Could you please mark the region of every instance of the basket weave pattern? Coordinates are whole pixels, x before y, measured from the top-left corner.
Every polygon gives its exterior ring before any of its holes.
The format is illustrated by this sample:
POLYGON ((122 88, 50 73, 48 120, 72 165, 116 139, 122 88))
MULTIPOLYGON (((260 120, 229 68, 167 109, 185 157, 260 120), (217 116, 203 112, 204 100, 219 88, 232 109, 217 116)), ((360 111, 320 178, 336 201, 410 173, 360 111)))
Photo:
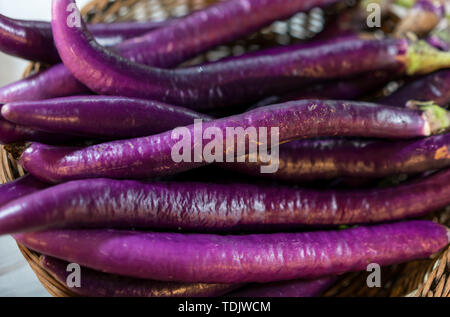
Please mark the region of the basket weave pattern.
MULTIPOLYGON (((450 297, 450 247, 430 259, 410 262, 405 264, 382 268, 382 288, 368 288, 366 281, 369 272, 352 273, 344 275, 335 285, 325 292, 324 296, 383 296, 450 297)), ((136 20, 160 20, 180 16, 214 3, 219 0, 94 0, 81 11, 83 15, 90 23, 136 20)), ((324 24, 324 13, 320 10, 314 10, 309 15, 299 14, 288 21, 278 22, 267 28, 242 40, 215 49, 197 58, 189 63, 198 63, 265 47, 282 44, 289 44, 309 37, 321 30, 317 25, 324 24)), ((77 296, 58 281, 39 264, 40 255, 19 244, 20 250, 43 285, 51 295, 59 297, 71 297, 77 296)), ((1 146, 0 151, 0 183, 7 183, 26 173, 1 146)), ((450 209, 443 211, 430 216, 433 220, 450 226, 450 209)), ((32 63, 25 71, 24 77, 46 67, 37 63, 32 63)))

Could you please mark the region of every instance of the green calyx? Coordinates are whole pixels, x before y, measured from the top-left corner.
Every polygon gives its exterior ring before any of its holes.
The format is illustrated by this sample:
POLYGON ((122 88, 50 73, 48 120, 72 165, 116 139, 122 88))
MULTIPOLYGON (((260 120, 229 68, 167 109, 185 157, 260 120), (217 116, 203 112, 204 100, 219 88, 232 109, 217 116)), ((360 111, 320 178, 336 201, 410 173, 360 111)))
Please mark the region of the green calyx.
POLYGON ((425 134, 439 134, 448 131, 450 127, 450 112, 443 108, 435 104, 431 101, 429 102, 425 102, 411 101, 407 104, 409 108, 417 109, 423 111, 424 118, 429 125, 429 131, 425 134))
POLYGON ((408 51, 408 56, 406 68, 406 73, 409 75, 414 75, 427 74, 443 68, 450 68, 450 52, 444 52, 437 49, 433 47, 424 41, 420 40, 411 44, 408 51))
POLYGON ((396 0, 395 3, 397 5, 407 8, 412 8, 416 2, 416 0, 396 0))

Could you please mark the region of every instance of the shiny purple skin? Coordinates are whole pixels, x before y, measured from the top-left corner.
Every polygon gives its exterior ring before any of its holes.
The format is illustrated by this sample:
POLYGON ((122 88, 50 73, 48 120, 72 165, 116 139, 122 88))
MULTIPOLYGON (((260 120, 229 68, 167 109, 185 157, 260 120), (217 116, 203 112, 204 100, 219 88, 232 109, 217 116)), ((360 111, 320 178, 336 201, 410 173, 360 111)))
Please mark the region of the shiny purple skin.
POLYGON ((220 59, 218 61, 208 62, 201 65, 205 66, 206 65, 231 61, 250 60, 256 57, 268 56, 273 55, 280 55, 286 53, 291 53, 300 50, 305 49, 309 49, 322 46, 328 44, 337 43, 344 40, 350 40, 363 39, 369 36, 361 34, 354 32, 350 32, 331 38, 326 38, 318 40, 314 39, 310 41, 306 42, 302 42, 289 45, 282 45, 264 49, 248 52, 241 55, 235 56, 231 56, 220 59))
POLYGON ((291 101, 292 100, 313 99, 346 100, 352 100, 374 91, 382 86, 390 80, 396 72, 394 69, 390 71, 381 71, 371 72, 354 78, 329 81, 309 86, 282 96, 281 98, 281 102, 291 101))
MULTIPOLYGON (((173 67, 184 61, 188 58, 205 51, 211 47, 240 37, 250 32, 281 18, 290 16, 301 10, 306 10, 313 7, 338 2, 334 0, 297 0, 293 1, 275 0, 254 0, 248 1, 234 0, 209 7, 176 21, 166 30, 161 29, 134 40, 115 47, 116 51, 130 59, 148 65, 166 68, 173 67), (248 14, 248 4, 252 5, 252 14, 248 14), (210 16, 205 20, 205 14, 210 16), (234 23, 229 23, 230 17, 234 23)), ((38 75, 32 79, 25 79, 0 89, 0 102, 26 101, 47 99, 82 94, 89 91, 86 87, 76 80, 64 66, 60 65, 57 69, 50 68, 42 78, 38 75)))
MULTIPOLYGON (((0 50, 4 53, 28 60, 42 62, 51 64, 60 62, 59 55, 54 45, 51 23, 38 21, 22 21, 9 18, 0 14, 0 50)), ((111 46, 118 44, 130 38, 139 36, 168 24, 168 22, 126 22, 124 23, 98 24, 88 26, 88 28, 102 45, 111 46)))
POLYGON ((319 231, 307 233, 290 233, 225 236, 204 234, 146 233, 131 231, 99 230, 75 230, 39 232, 14 235, 17 241, 38 252, 108 273, 166 281, 205 283, 240 283, 253 282, 260 283, 299 279, 311 279, 323 276, 344 274, 345 272, 366 270, 368 263, 377 263, 382 266, 395 264, 428 257, 445 247, 449 241, 447 228, 429 221, 413 221, 401 223, 389 224, 336 231, 319 231))
POLYGON ((450 133, 417 140, 392 142, 383 140, 366 141, 362 140, 336 139, 304 140, 291 142, 280 147, 279 160, 279 168, 277 172, 270 174, 261 174, 261 163, 219 163, 222 167, 247 174, 291 182, 299 182, 320 179, 330 179, 338 177, 371 178, 378 178, 398 174, 412 174, 441 169, 450 166, 450 133))
POLYGON ((413 100, 418 101, 431 101, 440 106, 447 106, 450 102, 450 70, 443 70, 430 74, 408 83, 392 94, 378 101, 379 103, 394 106, 405 107, 409 101, 413 100))
POLYGON ((57 135, 50 133, 42 131, 37 130, 29 127, 12 123, 6 120, 0 115, 0 144, 8 144, 25 141, 38 142, 46 144, 59 144, 67 141, 73 139, 73 136, 61 135, 57 135))
POLYGON ((97 94, 116 95, 157 100, 194 109, 211 109, 239 104, 245 101, 254 101, 266 96, 286 92, 317 79, 329 79, 394 67, 406 66, 409 44, 407 40, 349 40, 309 49, 305 49, 276 56, 261 56, 250 60, 246 59, 173 70, 154 68, 135 63, 107 50, 94 41, 84 25, 80 28, 68 26, 66 22, 68 14, 65 9, 69 4, 73 4, 75 0, 54 0, 53 5, 53 17, 52 24, 56 46, 64 63, 74 76, 97 94), (80 68, 80 63, 86 67, 80 68))
MULTIPOLYGON (((307 11, 315 7, 323 7, 340 1, 334 0, 230 0, 219 2, 182 18, 167 27, 156 32, 127 41, 117 47, 117 51, 120 55, 139 63, 148 65, 148 61, 152 60, 152 66, 161 67, 174 66, 216 46, 235 40, 252 33, 278 20, 284 20, 299 12, 307 11)), ((70 2, 61 3, 62 7, 70 2)))
POLYGON ((135 181, 127 181, 100 179, 73 181, 55 186, 6 205, 0 208, 0 234, 56 229, 97 228, 132 228, 182 230, 201 232, 235 232, 241 230, 275 230, 313 226, 328 226, 370 223, 378 223, 422 216, 450 205, 450 169, 420 180, 390 188, 354 190, 317 190, 243 184, 175 183, 153 183, 145 184, 135 181))
MULTIPOLYGON (((383 106, 369 103, 342 101, 302 100, 259 108, 239 115, 203 123, 203 132, 208 128, 218 129, 222 132, 223 144, 226 144, 226 128, 240 128, 245 129, 252 127, 259 131, 261 127, 265 127, 269 133, 272 127, 279 127, 279 140, 281 144, 292 140, 330 136, 349 136, 400 139, 430 136, 430 123, 421 111, 383 106)), ((38 143, 31 144, 20 157, 20 163, 28 172, 41 179, 52 182, 60 182, 77 179, 94 178, 145 178, 165 176, 207 165, 203 157, 197 162, 184 160, 179 163, 173 162, 172 149, 180 142, 181 138, 172 138, 172 130, 161 134, 146 137, 105 143, 83 148, 46 146, 38 143)), ((194 140, 194 125, 187 127, 192 141, 186 150, 193 152, 194 145, 204 149, 210 140, 194 140)), ((231 147, 224 148, 224 157, 230 155, 231 147)), ((257 136, 259 140, 264 140, 265 134, 257 136)), ((249 146, 247 141, 245 145, 248 153, 249 146)), ((183 135, 189 136, 186 131, 183 135)))
POLYGON ((157 102, 121 97, 99 96, 78 96, 40 101, 11 103, 3 106, 1 111, 3 117, 12 122, 52 133, 63 133, 94 138, 115 139, 122 139, 146 136, 164 132, 179 127, 193 124, 195 119, 210 119, 206 116, 190 110, 157 102))
MULTIPOLYGON (((76 79, 63 64, 58 64, 49 69, 21 80, 0 88, 0 102, 6 103, 13 102, 43 100, 57 98, 66 96, 87 94, 91 91, 76 79)), ((305 44, 288 46, 281 48, 268 49, 246 55, 238 58, 242 58, 253 57, 259 55, 263 55, 286 52, 316 46, 330 41, 317 41, 317 42, 305 44)), ((159 61, 160 65, 164 67, 174 66, 168 53, 164 60, 169 63, 163 64, 159 61)), ((149 59, 146 64, 152 65, 156 60, 149 59)), ((342 37, 346 39, 357 38, 356 35, 342 37)))
POLYGON ((42 182, 30 175, 26 175, 12 182, 0 185, 0 207, 14 200, 25 196, 40 190, 48 187, 49 185, 42 182))
MULTIPOLYGON (((68 289, 80 296, 87 297, 215 297, 224 295, 238 288, 240 284, 210 284, 174 283, 132 278, 123 276, 108 274, 82 267, 81 269, 82 279, 81 287, 73 287, 68 289)), ((47 256, 41 256, 40 263, 45 270, 51 273, 54 278, 67 287, 67 278, 69 274, 66 269, 69 263, 47 256)))
POLYGON ((15 82, 0 88, 0 102, 5 103, 20 101, 26 101, 43 100, 67 96, 74 95, 88 94, 91 91, 72 76, 72 75, 63 64, 58 64, 48 69, 15 82))
POLYGON ((0 50, 7 54, 33 61, 38 61, 51 64, 60 61, 59 55, 54 45, 51 28, 48 27, 50 23, 38 22, 30 23, 27 25, 22 25, 16 20, 7 17, 0 14, 0 50))
POLYGON ((251 298, 262 298, 285 297, 292 298, 315 297, 319 296, 328 288, 335 283, 338 277, 325 277, 313 280, 300 280, 276 282, 263 284, 252 284, 247 286, 226 296, 234 297, 251 298))

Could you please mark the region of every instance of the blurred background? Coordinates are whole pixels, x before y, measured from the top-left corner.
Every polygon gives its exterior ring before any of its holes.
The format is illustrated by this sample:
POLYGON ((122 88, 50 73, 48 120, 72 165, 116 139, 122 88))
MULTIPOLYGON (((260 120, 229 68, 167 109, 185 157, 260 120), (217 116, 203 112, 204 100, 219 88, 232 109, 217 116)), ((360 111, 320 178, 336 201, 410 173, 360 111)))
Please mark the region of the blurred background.
MULTIPOLYGON (((50 296, 47 292, 41 285, 32 271, 20 253, 14 240, 9 237, 0 237, 0 296, 50 296)), ((0 13, 13 18, 28 19, 50 21, 51 13, 51 0, 0 0, 0 13)), ((29 62, 8 56, 0 52, 0 85, 2 86, 12 82, 18 80, 29 62)), ((77 0, 78 6, 84 6, 90 0, 77 0)))

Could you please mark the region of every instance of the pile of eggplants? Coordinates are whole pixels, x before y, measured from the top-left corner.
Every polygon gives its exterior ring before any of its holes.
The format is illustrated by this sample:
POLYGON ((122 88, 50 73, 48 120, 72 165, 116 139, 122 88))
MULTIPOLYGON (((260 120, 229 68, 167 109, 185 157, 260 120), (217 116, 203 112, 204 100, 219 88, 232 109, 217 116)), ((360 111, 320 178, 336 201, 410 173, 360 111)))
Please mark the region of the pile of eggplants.
MULTIPOLYGON (((286 46, 278 46, 199 65, 185 62, 218 46, 228 44, 280 21, 317 7, 327 11, 340 1, 331 0, 225 0, 180 18, 165 21, 129 22, 90 25, 70 20, 79 15, 74 0, 52 0, 52 22, 18 20, 0 15, 0 50, 14 56, 50 65, 47 69, 0 89, 0 142, 29 174, 0 187, 0 235, 11 234, 18 242, 41 254, 40 265, 56 280, 66 285, 69 262, 81 265, 83 284, 70 290, 79 296, 199 297, 208 296, 252 297, 317 297, 345 273, 365 270, 370 262, 386 266, 428 257, 449 246, 450 230, 443 225, 419 219, 450 206, 450 110, 450 75, 449 28, 438 29, 446 15, 443 2, 417 0, 391 32, 370 32, 363 25, 365 0, 353 7, 334 8, 332 21, 316 38, 286 46), (198 154, 198 149, 210 146, 210 139, 197 141, 198 123, 212 132, 223 148, 214 148, 215 161, 198 154), (177 130, 189 134, 186 160, 175 160, 172 153, 179 140, 173 136, 177 130), (254 131, 259 140, 227 136, 229 128, 254 131), (274 126, 278 130, 276 141, 265 134, 274 126), (269 160, 256 150, 263 148, 274 155, 269 160), (261 171, 276 162, 278 168, 270 174, 261 171)), ((383 19, 389 19, 394 1, 376 1, 383 6, 383 19)))

